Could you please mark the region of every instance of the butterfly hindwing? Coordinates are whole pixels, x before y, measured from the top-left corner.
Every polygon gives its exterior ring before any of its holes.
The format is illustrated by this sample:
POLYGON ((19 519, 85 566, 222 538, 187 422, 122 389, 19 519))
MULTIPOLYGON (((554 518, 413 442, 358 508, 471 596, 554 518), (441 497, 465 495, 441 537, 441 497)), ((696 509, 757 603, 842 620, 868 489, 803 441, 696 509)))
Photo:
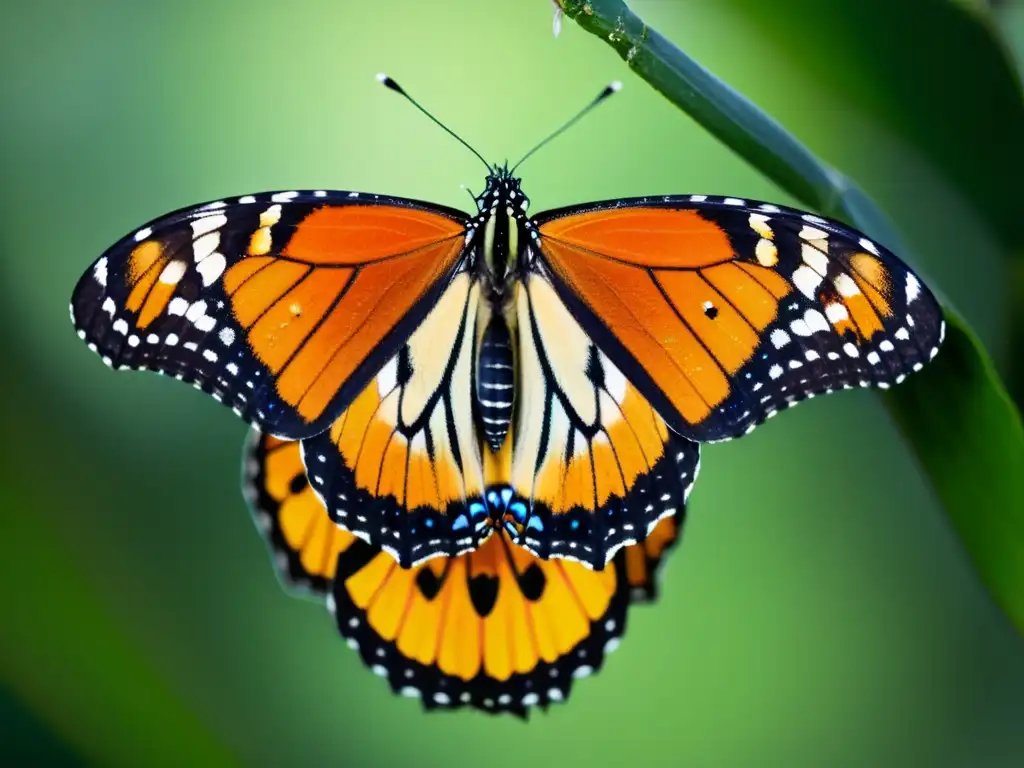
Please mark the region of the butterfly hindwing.
POLYGON ((394 692, 422 699, 423 707, 445 709, 466 706, 493 713, 510 712, 523 716, 530 707, 565 701, 575 680, 598 670, 625 630, 629 602, 645 602, 653 593, 654 576, 683 522, 683 510, 659 523, 645 544, 625 547, 611 566, 599 572, 566 560, 543 561, 509 542, 502 531, 492 534, 479 549, 453 558, 438 557, 408 569, 401 568, 390 555, 336 527, 303 479, 299 444, 251 432, 246 445, 246 492, 285 585, 301 585, 329 599, 340 631, 373 672, 387 679, 394 692))
POLYGON ((729 198, 693 196, 626 200, 547 212, 535 218, 541 256, 561 297, 589 334, 679 434, 698 441, 719 440, 740 436, 782 408, 817 394, 858 386, 888 387, 924 365, 936 354, 945 330, 938 302, 913 273, 888 250, 838 222, 791 209, 729 198))
POLYGON ((517 534, 517 542, 539 556, 574 559, 601 569, 621 547, 643 540, 659 521, 682 511, 699 469, 699 444, 673 434, 662 418, 573 318, 546 277, 535 271, 525 276, 518 291, 517 312, 520 372, 511 479, 515 500, 510 506, 517 534))
POLYGON ((478 549, 454 558, 436 558, 406 570, 383 552, 372 553, 368 544, 341 557, 333 590, 335 616, 341 634, 356 644, 366 665, 387 679, 395 693, 420 698, 427 709, 469 706, 488 712, 510 711, 521 714, 530 706, 562 701, 568 697, 573 681, 600 668, 606 652, 616 645, 625 627, 628 594, 620 565, 597 573, 577 563, 556 560, 542 561, 510 543, 502 532, 491 535, 478 549))
POLYGON ((353 534, 336 525, 327 514, 321 502, 309 485, 302 460, 299 443, 280 440, 252 429, 246 440, 244 463, 243 489, 257 525, 267 542, 280 580, 289 589, 322 597, 329 593, 339 555, 359 541, 353 534))
POLYGON ((82 339, 112 367, 154 370, 192 382, 266 431, 294 439, 322 431, 406 339, 436 300, 463 253, 466 216, 457 211, 399 199, 353 193, 320 191, 268 193, 215 202, 171 213, 130 234, 106 251, 81 278, 71 300, 72 319, 82 339))
POLYGON ((650 603, 656 601, 659 593, 661 572, 664 560, 678 544, 685 516, 685 510, 680 510, 676 515, 662 519, 641 543, 625 547, 622 555, 625 578, 629 586, 632 604, 650 603))
POLYGON ((459 272, 418 329, 325 432, 301 441, 311 486, 322 499, 334 521, 392 554, 405 568, 436 555, 454 555, 477 546, 487 516, 482 502, 483 482, 480 447, 472 419, 470 394, 474 331, 480 297, 479 285, 466 272, 459 272))

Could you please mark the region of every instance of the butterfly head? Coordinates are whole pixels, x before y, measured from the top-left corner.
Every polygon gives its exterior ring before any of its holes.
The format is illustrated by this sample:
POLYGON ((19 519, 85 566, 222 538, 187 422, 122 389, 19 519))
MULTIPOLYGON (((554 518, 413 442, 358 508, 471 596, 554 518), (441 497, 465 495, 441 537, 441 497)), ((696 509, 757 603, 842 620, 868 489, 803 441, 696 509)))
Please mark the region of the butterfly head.
POLYGON ((506 163, 500 166, 495 164, 491 173, 486 177, 484 190, 475 198, 479 214, 485 214, 500 209, 509 208, 507 215, 525 217, 525 213, 529 205, 529 198, 524 195, 521 188, 521 179, 513 174, 506 163))

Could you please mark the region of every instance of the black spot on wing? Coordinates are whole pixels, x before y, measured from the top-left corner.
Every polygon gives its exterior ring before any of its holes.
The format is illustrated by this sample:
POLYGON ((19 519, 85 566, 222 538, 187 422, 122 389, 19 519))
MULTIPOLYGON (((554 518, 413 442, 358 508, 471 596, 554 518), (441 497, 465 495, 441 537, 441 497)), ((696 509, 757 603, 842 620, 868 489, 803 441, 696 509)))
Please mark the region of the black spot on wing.
POLYGON ((468 586, 470 598, 475 611, 482 618, 489 616, 497 600, 499 588, 499 580, 491 574, 477 574, 470 577, 468 581, 468 586))

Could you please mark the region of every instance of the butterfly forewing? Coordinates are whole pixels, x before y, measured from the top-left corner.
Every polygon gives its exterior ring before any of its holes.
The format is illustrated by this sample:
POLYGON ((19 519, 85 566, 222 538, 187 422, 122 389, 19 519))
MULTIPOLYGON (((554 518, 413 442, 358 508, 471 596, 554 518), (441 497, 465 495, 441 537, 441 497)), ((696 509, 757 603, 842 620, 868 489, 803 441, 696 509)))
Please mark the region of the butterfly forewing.
POLYGON ((945 328, 937 301, 910 269, 885 248, 837 222, 790 209, 735 199, 694 196, 617 201, 549 212, 536 217, 543 263, 564 302, 599 346, 678 434, 700 441, 729 439, 747 432, 783 407, 820 393, 858 386, 888 387, 924 365, 936 354, 945 328))
POLYGON ((267 431, 294 439, 324 430, 405 340, 430 309, 463 255, 465 216, 457 211, 398 199, 341 192, 285 192, 247 196, 186 209, 158 219, 115 244, 82 277, 72 297, 71 314, 79 334, 111 367, 154 370, 191 381, 267 431))
POLYGON ((682 511, 660 522, 649 540, 657 547, 631 546, 621 552, 612 566, 597 572, 563 560, 543 561, 509 542, 502 531, 496 532, 476 551, 452 558, 438 557, 403 570, 390 555, 335 527, 305 482, 298 443, 285 442, 251 433, 246 448, 246 492, 284 582, 329 595, 340 631, 375 673, 387 679, 394 692, 421 698, 426 709, 468 706, 485 711, 524 714, 532 706, 565 701, 574 680, 598 670, 625 630, 627 603, 649 597, 664 555, 677 536, 683 520, 682 511))

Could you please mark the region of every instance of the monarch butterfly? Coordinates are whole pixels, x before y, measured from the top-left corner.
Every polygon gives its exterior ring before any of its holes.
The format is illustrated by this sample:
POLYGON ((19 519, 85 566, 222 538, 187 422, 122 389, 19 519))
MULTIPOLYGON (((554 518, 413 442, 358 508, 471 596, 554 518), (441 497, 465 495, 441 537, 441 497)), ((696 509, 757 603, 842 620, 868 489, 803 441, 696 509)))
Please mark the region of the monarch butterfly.
MULTIPOLYGON (((490 166, 473 215, 439 205, 360 192, 284 191, 220 200, 168 214, 122 238, 94 263, 75 288, 70 313, 81 338, 112 367, 154 370, 189 380, 269 435, 300 441, 310 483, 336 524, 389 552, 403 567, 474 550, 497 528, 539 558, 571 558, 598 570, 681 508, 693 484, 701 442, 734 439, 799 400, 851 386, 889 387, 934 357, 945 333, 941 309, 921 280, 887 249, 839 222, 773 204, 701 195, 648 197, 588 204, 527 216, 529 200, 508 165, 490 166)), ((615 83, 526 157, 616 90, 615 83)), ((435 121, 390 78, 380 78, 435 121)))
POLYGON ((255 520, 267 541, 283 583, 328 601, 341 633, 370 669, 387 680, 395 693, 420 698, 427 709, 469 706, 489 713, 509 712, 523 716, 528 708, 567 700, 574 681, 600 669, 606 654, 616 647, 625 629, 628 604, 654 600, 659 564, 676 542, 685 518, 681 506, 674 516, 662 520, 644 542, 619 550, 610 567, 598 572, 565 560, 540 560, 509 542, 503 529, 496 532, 478 550, 452 558, 435 558, 406 571, 392 557, 333 524, 308 483, 298 444, 251 432, 245 450, 245 488, 255 520))

